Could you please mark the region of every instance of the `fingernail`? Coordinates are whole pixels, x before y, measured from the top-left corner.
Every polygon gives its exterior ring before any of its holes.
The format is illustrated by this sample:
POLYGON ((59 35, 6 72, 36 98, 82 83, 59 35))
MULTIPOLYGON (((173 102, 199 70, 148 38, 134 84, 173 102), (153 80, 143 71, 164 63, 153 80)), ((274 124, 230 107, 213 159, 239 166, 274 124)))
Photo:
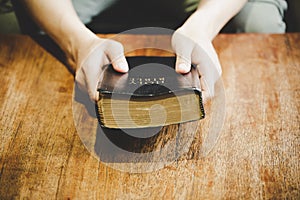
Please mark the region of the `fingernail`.
POLYGON ((183 63, 180 63, 178 66, 178 70, 182 71, 183 72, 188 72, 188 70, 189 70, 187 65, 183 63))
POLYGON ((117 65, 119 69, 121 69, 123 71, 127 71, 128 70, 128 66, 127 63, 124 63, 122 62, 117 65))

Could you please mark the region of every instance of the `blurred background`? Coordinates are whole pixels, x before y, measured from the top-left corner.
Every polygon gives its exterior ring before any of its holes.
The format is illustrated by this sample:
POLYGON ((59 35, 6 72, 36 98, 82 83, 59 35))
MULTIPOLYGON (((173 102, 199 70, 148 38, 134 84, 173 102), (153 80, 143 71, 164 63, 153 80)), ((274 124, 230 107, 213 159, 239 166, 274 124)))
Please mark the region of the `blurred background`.
POLYGON ((300 32, 300 0, 287 0, 288 4, 288 9, 285 15, 285 20, 287 24, 287 32, 300 32))
MULTIPOLYGON (((0 33, 7 34, 14 33, 16 34, 21 33, 19 25, 12 5, 10 1, 11 0, 0 0, 0 33)), ((285 14, 285 21, 287 25, 287 32, 300 32, 300 0, 287 0, 288 4, 288 9, 285 14)))

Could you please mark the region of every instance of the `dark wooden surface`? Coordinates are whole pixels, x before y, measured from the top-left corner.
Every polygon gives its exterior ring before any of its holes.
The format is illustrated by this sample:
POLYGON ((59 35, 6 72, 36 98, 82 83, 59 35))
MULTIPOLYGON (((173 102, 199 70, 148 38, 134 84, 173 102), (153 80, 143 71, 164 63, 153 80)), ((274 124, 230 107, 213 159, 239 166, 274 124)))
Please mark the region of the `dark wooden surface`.
MULTIPOLYGON (((220 98, 216 98, 206 106, 208 116, 204 121, 164 127, 162 139, 177 137, 172 135, 180 134, 186 137, 192 134, 192 143, 188 150, 175 161, 162 166, 162 169, 146 173, 129 173, 128 168, 133 168, 142 163, 118 162, 114 167, 99 161, 91 150, 94 140, 85 143, 86 148, 80 138, 85 139, 77 130, 73 119, 72 98, 74 78, 67 68, 28 37, 16 35, 0 35, 0 151, 0 199, 240 199, 300 199, 300 165, 299 161, 300 141, 300 34, 271 35, 257 34, 242 34, 240 35, 220 35, 213 41, 219 55, 223 69, 222 81, 224 85, 225 98, 222 98, 222 86, 220 90, 220 98), (220 127, 221 122, 221 128, 217 140, 208 154, 204 154, 206 133, 214 127, 220 127), (226 115, 224 123, 219 114, 223 109, 226 115), (117 169, 125 169, 125 172, 117 169)), ((118 38, 128 51, 140 43, 168 46, 169 36, 127 36, 118 38)), ((162 52, 149 49, 137 51, 129 55, 161 54, 162 52)), ((153 143, 143 144, 147 147, 163 145, 164 142, 156 138, 153 143)), ((151 167, 158 163, 146 163, 151 167)))

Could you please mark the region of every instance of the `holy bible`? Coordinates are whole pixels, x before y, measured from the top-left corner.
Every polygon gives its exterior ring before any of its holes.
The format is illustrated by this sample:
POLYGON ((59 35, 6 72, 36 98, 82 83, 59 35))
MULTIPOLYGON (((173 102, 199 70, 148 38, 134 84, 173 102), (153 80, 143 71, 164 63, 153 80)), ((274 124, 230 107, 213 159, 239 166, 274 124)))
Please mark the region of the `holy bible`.
POLYGON ((115 71, 111 65, 104 66, 98 87, 99 97, 97 104, 98 115, 101 126, 109 128, 116 128, 120 129, 127 128, 136 128, 155 127, 192 121, 202 119, 205 115, 202 100, 199 76, 196 68, 192 66, 191 71, 186 74, 179 74, 175 72, 175 57, 150 57, 140 56, 138 57, 127 57, 127 61, 130 69, 128 73, 120 73, 115 71))

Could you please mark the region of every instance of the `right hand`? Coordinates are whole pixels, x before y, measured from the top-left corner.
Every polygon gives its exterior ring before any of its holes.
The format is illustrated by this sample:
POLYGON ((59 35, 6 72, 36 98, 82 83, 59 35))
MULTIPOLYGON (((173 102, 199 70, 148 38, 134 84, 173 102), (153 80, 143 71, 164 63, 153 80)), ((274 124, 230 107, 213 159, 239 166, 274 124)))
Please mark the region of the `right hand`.
POLYGON ((124 55, 124 49, 122 44, 114 40, 98 38, 94 38, 93 41, 89 42, 83 47, 77 50, 77 56, 75 56, 76 74, 75 79, 80 89, 88 93, 89 96, 92 101, 97 101, 99 97, 97 90, 97 86, 99 81, 101 77, 103 66, 111 63, 114 69, 119 72, 125 73, 129 70, 127 61, 124 55))

